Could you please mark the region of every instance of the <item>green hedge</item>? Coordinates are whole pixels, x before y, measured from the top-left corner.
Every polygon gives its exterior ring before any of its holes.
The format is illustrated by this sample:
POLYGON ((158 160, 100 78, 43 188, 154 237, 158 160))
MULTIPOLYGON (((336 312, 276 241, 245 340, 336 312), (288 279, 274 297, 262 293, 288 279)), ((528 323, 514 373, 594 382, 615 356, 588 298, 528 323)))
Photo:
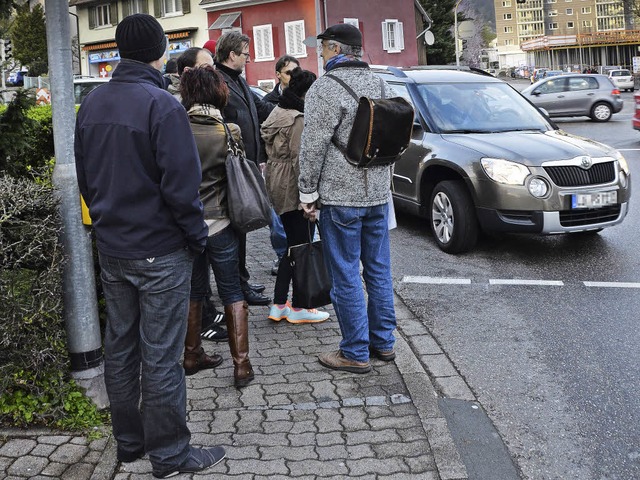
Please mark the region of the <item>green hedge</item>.
POLYGON ((0 112, 0 320, 0 424, 19 426, 34 424, 70 429, 83 429, 104 423, 106 416, 97 409, 70 377, 63 310, 62 274, 64 255, 60 241, 61 221, 58 208, 58 202, 51 180, 53 161, 53 144, 51 122, 51 107, 31 107, 28 97, 19 94, 14 102, 0 112))

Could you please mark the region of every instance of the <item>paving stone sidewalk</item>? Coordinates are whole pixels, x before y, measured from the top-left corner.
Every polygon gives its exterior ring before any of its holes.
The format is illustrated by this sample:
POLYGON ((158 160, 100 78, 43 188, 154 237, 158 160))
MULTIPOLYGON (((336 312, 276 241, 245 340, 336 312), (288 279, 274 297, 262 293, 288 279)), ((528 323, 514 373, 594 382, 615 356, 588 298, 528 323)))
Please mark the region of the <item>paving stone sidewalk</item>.
MULTIPOLYGON (((440 362, 443 356, 423 325, 396 296, 398 326, 396 362, 372 360, 373 372, 363 375, 338 372, 321 367, 316 354, 338 348, 340 332, 332 307, 326 309, 333 315, 324 323, 292 325, 285 321, 274 322, 267 319, 268 307, 250 307, 250 356, 257 378, 247 387, 239 391, 233 387, 233 368, 227 343, 204 342, 205 351, 221 353, 225 360, 220 367, 187 377, 189 426, 194 445, 223 445, 227 451, 227 459, 203 473, 174 478, 247 479, 320 479, 324 478, 463 480, 468 476, 437 404, 438 397, 429 372, 442 391, 448 381, 456 381, 455 376, 447 373, 438 378, 438 371, 427 372, 429 360, 440 362)), ((151 466, 146 457, 130 464, 118 464, 115 457, 115 443, 108 430, 102 438, 95 440, 43 430, 0 430, 0 480, 28 479, 99 480, 151 479, 151 466)), ((273 257, 267 229, 248 235, 248 263, 253 281, 267 284, 267 294, 271 297, 274 280, 269 274, 273 257)))

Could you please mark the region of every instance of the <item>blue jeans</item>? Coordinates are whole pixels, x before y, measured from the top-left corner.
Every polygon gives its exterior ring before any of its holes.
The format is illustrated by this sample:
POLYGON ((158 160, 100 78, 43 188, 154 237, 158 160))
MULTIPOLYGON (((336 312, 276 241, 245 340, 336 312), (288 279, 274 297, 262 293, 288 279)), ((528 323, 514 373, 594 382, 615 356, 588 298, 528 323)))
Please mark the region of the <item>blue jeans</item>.
POLYGON ((366 362, 369 358, 369 346, 379 350, 391 350, 396 342, 393 332, 396 327, 392 279, 391 274, 389 237, 387 221, 388 204, 371 207, 359 207, 323 206, 320 212, 320 221, 319 225, 326 265, 333 282, 331 297, 342 335, 340 347, 345 357, 360 362, 366 362), (368 303, 366 302, 360 274, 360 262, 363 267, 363 275, 368 295, 368 303))
POLYGON ((100 254, 101 277, 107 310, 107 322, 104 342, 105 356, 105 382, 110 402, 113 432, 120 450, 131 453, 145 449, 154 468, 161 470, 172 468, 184 462, 189 452, 190 432, 186 424, 186 388, 184 370, 180 364, 186 333, 190 284, 193 256, 186 250, 181 249, 165 256, 139 260, 119 259, 100 254))
POLYGON ((244 300, 244 295, 241 288, 238 251, 239 241, 238 235, 232 227, 230 225, 216 234, 208 237, 205 251, 194 260, 191 284, 191 298, 195 300, 203 300, 208 294, 209 273, 208 269, 210 264, 213 271, 217 289, 220 298, 224 306, 230 305, 244 300))
POLYGON ((286 254, 288 246, 284 228, 279 215, 272 209, 271 221, 270 226, 270 239, 272 247, 277 255, 278 259, 280 259, 286 254))

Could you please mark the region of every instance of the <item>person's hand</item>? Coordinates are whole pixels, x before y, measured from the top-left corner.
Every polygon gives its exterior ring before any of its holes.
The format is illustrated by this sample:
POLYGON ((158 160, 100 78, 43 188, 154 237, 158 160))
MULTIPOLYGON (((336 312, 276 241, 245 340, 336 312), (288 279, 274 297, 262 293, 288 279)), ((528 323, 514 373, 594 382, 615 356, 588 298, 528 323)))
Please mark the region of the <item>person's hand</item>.
POLYGON ((260 163, 258 164, 260 172, 264 179, 266 173, 266 169, 267 165, 266 162, 264 163, 260 163))
POLYGON ((317 210, 315 202, 313 203, 300 203, 300 205, 304 213, 303 212, 304 217, 308 219, 309 221, 314 222, 317 220, 318 210, 317 210))

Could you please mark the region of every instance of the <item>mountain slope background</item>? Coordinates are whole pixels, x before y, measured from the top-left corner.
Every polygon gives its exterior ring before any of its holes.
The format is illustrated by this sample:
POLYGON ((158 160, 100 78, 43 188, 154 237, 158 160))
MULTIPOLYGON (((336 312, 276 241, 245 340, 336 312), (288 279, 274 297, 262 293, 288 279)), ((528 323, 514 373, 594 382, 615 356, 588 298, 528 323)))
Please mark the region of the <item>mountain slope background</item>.
POLYGON ((462 3, 472 7, 477 11, 483 22, 489 25, 495 33, 495 17, 494 0, 465 0, 462 3))

